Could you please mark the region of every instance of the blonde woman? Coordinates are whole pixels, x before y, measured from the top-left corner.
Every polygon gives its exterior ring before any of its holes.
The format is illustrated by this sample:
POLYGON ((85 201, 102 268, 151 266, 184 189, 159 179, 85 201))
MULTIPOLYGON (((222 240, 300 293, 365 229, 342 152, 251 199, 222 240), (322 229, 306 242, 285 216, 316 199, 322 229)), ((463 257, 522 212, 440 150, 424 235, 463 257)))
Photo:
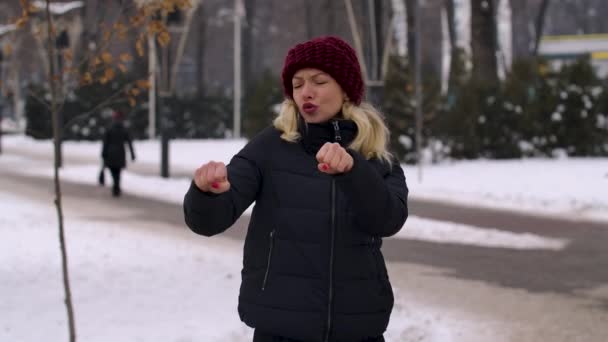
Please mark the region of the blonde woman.
POLYGON ((210 160, 195 171, 193 182, 184 199, 185 222, 195 233, 210 236, 224 232, 255 201, 244 246, 242 278, 238 309, 241 320, 254 329, 253 341, 339 341, 346 342, 383 341, 393 305, 393 295, 381 250, 382 238, 398 233, 407 218, 407 189, 403 171, 387 150, 388 130, 381 115, 370 105, 363 102, 364 85, 355 51, 341 38, 329 36, 317 38, 294 46, 288 51, 282 73, 283 86, 286 99, 274 124, 257 135, 227 165, 210 160))

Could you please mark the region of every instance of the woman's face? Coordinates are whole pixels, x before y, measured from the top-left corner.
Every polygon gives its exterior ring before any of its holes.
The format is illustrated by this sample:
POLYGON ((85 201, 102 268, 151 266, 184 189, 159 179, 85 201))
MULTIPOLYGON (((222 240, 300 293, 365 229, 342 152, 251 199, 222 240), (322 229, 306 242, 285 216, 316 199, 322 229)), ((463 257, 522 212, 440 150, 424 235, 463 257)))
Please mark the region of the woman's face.
POLYGON ((328 74, 320 70, 312 68, 307 68, 297 71, 292 79, 293 93, 293 98, 304 120, 309 123, 321 123, 329 120, 339 112, 346 97, 345 93, 337 82, 328 74))

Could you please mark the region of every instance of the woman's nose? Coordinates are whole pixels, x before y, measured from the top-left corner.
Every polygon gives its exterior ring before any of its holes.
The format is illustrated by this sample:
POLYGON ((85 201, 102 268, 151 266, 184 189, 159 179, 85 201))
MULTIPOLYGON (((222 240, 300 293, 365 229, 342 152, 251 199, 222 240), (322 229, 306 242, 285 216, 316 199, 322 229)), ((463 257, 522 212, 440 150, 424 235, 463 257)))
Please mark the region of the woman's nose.
POLYGON ((304 99, 312 99, 314 96, 314 92, 312 88, 309 83, 304 83, 306 84, 302 85, 302 89, 301 94, 304 99))

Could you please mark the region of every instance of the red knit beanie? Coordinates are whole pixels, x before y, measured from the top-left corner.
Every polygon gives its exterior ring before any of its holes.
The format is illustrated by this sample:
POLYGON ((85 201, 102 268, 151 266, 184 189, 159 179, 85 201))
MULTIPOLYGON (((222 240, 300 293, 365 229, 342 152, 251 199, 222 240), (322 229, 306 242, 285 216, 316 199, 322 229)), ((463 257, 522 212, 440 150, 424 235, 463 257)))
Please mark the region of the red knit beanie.
POLYGON ((332 76, 346 93, 350 101, 358 105, 362 100, 364 93, 364 84, 359 62, 355 51, 350 45, 340 38, 333 36, 326 36, 313 39, 296 45, 289 50, 286 57, 282 73, 282 80, 285 95, 289 98, 293 99, 293 93, 292 78, 297 71, 304 68, 315 68, 323 71, 332 76))
POLYGON ((124 117, 123 113, 119 111, 113 111, 112 114, 112 119, 115 120, 122 120, 124 117))

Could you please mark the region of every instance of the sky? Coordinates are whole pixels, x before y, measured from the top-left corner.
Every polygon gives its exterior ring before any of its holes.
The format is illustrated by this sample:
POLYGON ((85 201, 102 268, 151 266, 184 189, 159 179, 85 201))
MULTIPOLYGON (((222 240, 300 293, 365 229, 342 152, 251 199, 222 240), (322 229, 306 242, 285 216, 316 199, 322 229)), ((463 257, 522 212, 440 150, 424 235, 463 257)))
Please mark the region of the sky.
MULTIPOLYGON (((184 229, 175 229, 160 223, 151 226, 133 219, 126 223, 89 214, 104 209, 105 203, 87 202, 66 205, 66 231, 79 341, 250 341, 252 332, 239 321, 236 311, 242 252, 240 242, 227 239, 203 239, 184 229)), ((403 165, 412 197, 519 211, 581 220, 608 221, 608 158, 571 159, 541 160, 451 162, 423 166, 421 182, 416 167, 403 165)), ((18 341, 67 340, 67 334, 55 213, 51 198, 33 198, 24 193, 11 192, 0 187, 0 248, 1 300, 0 341, 18 341)), ((497 341, 500 332, 494 332, 477 318, 414 301, 396 286, 394 311, 386 336, 388 341, 397 341, 406 333, 416 341, 430 342, 461 341, 464 336, 494 336, 497 341)), ((411 216, 396 238, 517 249, 562 249, 568 244, 568 240, 502 231, 491 227, 477 227, 411 216)), ((137 161, 129 165, 123 181, 124 193, 180 204, 191 179, 179 176, 168 180, 132 172, 146 168, 157 169, 160 143, 153 141, 136 141, 137 161)), ((4 152, 0 157, 0 172, 12 172, 46 178, 52 177, 50 143, 17 136, 3 137, 4 152)), ((228 161, 244 144, 245 140, 208 140, 204 141, 172 141, 171 146, 171 170, 186 173, 208 160, 228 161)), ((95 186, 99 165, 100 143, 66 142, 64 152, 66 164, 61 173, 63 179, 95 186)), ((127 206, 121 214, 129 218, 127 206)))

